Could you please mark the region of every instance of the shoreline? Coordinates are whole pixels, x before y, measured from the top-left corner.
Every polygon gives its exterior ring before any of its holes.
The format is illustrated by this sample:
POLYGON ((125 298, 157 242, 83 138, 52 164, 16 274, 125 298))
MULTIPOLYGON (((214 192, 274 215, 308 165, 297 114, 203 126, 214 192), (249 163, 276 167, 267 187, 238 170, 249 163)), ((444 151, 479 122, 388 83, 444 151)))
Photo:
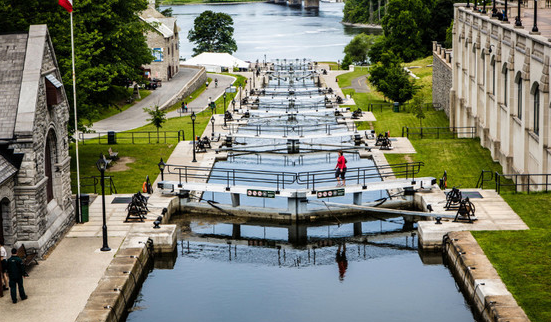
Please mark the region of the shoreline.
POLYGON ((221 2, 201 2, 181 3, 163 3, 159 6, 164 7, 178 6, 195 5, 226 5, 239 4, 260 3, 272 3, 273 1, 264 0, 261 0, 257 1, 241 1, 221 2))
POLYGON ((341 25, 342 23, 344 26, 360 28, 364 28, 374 30, 378 30, 382 31, 382 25, 372 24, 353 23, 341 21, 341 25))

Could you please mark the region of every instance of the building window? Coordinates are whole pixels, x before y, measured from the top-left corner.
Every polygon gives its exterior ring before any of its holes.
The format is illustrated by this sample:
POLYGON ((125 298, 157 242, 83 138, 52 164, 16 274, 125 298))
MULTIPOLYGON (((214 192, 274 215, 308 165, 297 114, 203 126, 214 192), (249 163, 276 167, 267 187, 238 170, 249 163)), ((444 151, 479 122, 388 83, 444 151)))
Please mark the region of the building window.
MULTIPOLYGON (((485 75, 486 71, 485 59, 486 55, 484 52, 482 55, 482 64, 481 68, 482 74, 482 85, 484 86, 486 85, 485 81, 486 73, 485 75)), ((486 90, 483 91, 486 92, 486 90)))
POLYGON ((504 74, 504 92, 503 103, 506 107, 508 104, 507 105, 508 90, 508 75, 507 70, 505 67, 504 74))
POLYGON ((492 60, 491 64, 492 68, 492 95, 496 96, 495 95, 496 81, 495 65, 495 60, 492 60))
POLYGON ((536 135, 539 135, 539 113, 540 99, 539 86, 536 84, 534 91, 534 95, 533 116, 533 120, 534 124, 533 126, 533 130, 536 135))
POLYGON ((517 87, 518 91, 517 98, 518 98, 517 105, 517 117, 520 119, 522 119, 522 111, 523 113, 522 104, 522 79, 523 78, 519 77, 517 87))

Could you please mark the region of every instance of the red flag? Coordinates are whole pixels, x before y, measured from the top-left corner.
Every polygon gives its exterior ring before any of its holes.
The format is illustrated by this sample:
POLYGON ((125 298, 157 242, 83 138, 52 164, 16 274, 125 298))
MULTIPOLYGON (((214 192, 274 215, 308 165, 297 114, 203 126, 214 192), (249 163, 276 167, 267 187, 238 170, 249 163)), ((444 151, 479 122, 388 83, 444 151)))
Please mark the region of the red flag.
POLYGON ((69 12, 72 12, 73 10, 73 0, 58 0, 59 5, 60 5, 64 8, 69 12))

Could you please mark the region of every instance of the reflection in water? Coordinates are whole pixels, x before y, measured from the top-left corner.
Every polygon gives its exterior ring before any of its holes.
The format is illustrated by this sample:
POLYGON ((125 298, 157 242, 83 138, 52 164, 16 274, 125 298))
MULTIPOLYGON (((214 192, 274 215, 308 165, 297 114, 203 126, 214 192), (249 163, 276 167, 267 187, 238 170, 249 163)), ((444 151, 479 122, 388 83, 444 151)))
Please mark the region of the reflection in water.
POLYGON ((472 316, 447 269, 441 265, 425 264, 418 258, 416 237, 400 218, 374 220, 366 218, 341 224, 287 225, 262 222, 240 222, 234 218, 224 223, 215 222, 203 216, 199 217, 176 216, 173 220, 180 228, 177 259, 173 269, 155 269, 144 283, 136 308, 129 314, 128 321, 274 321, 407 321, 474 321, 472 316), (338 265, 338 279, 335 271, 338 265))

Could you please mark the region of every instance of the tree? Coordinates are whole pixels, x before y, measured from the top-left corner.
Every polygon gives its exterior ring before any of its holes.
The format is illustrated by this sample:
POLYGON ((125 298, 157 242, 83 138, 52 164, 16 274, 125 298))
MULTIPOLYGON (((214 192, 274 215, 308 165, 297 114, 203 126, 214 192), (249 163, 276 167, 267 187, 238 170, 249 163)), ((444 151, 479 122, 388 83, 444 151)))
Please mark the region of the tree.
POLYGON ((422 127, 422 120, 426 118, 424 111, 423 112, 424 96, 420 93, 418 93, 418 94, 414 96, 411 105, 411 112, 418 118, 420 123, 420 127, 422 127))
POLYGON ((375 41, 376 37, 372 35, 368 35, 363 33, 359 33, 361 34, 356 35, 344 49, 345 56, 343 60, 343 69, 345 69, 352 63, 358 63, 360 64, 367 63, 369 50, 375 41))
POLYGON ((172 17, 173 15, 173 8, 171 7, 167 8, 163 10, 160 8, 161 2, 161 0, 155 0, 155 9, 159 12, 166 17, 172 17))
POLYGON ((163 110, 159 110, 159 106, 155 105, 155 109, 144 108, 144 111, 148 113, 151 117, 152 118, 146 120, 149 121, 156 127, 157 131, 157 143, 159 143, 159 129, 163 126, 161 125, 167 121, 166 116, 167 112, 163 110))
POLYGON ((200 14, 194 21, 194 28, 189 31, 188 38, 189 40, 197 45, 193 50, 195 55, 205 52, 227 53, 231 54, 237 50, 237 46, 233 36, 234 29, 233 26, 233 20, 230 15, 223 13, 218 13, 208 10, 200 14))
MULTIPOLYGON (((74 1, 74 20, 75 54, 78 118, 92 119, 103 108, 109 107, 114 97, 120 92, 118 84, 122 84, 127 79, 137 79, 141 74, 140 66, 150 62, 153 58, 145 40, 146 23, 137 18, 137 14, 147 8, 147 0, 106 0, 102 1, 86 0, 74 1)), ((68 97, 72 97, 73 92, 72 81, 70 30, 70 18, 68 13, 54 1, 26 0, 4 0, 0 10, 0 14, 11 19, 0 19, 0 32, 27 31, 30 24, 47 24, 50 34, 68 97)), ((69 121, 70 128, 74 125, 69 121)), ((70 105, 74 101, 69 99, 70 105)))
POLYGON ((381 60, 371 67, 370 72, 369 80, 376 89, 381 92, 387 97, 396 102, 402 103, 411 99, 418 88, 405 70, 401 66, 402 62, 399 57, 398 57, 389 51, 382 54, 381 60))

